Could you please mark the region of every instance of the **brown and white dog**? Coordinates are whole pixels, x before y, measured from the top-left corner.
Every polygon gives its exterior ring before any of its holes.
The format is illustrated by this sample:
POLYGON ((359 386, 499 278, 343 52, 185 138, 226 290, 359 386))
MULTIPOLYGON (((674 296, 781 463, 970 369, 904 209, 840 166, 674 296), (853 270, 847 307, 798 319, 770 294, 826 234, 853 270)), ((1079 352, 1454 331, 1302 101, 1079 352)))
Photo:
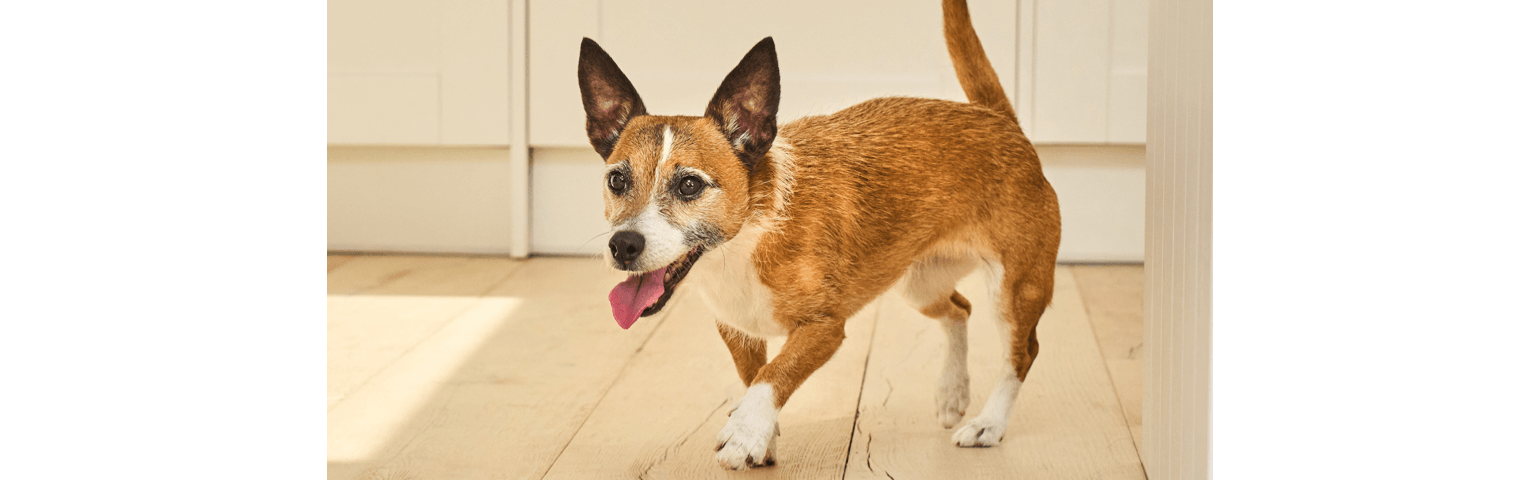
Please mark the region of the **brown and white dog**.
POLYGON ((1036 326, 1051 298, 1060 230, 1058 202, 971 25, 965 0, 943 0, 945 39, 968 103, 912 98, 879 98, 828 115, 803 118, 778 126, 779 72, 772 39, 760 41, 727 76, 701 116, 653 116, 611 57, 589 38, 582 42, 578 73, 590 141, 606 163, 606 216, 612 227, 609 263, 633 275, 610 293, 614 316, 623 329, 661 309, 689 274, 688 289, 704 294, 747 390, 718 436, 718 462, 731 469, 773 464, 778 411, 800 384, 833 355, 844 339, 845 320, 899 282, 906 299, 924 314, 942 321, 950 348, 936 393, 939 422, 947 429, 959 423, 969 403, 966 328, 971 303, 953 289, 958 280, 981 265, 986 271, 1007 347, 1003 377, 979 414, 957 430, 951 440, 960 447, 990 447, 1001 441, 1018 389, 1038 353, 1036 326), (781 353, 767 363, 766 337, 788 336, 781 353))

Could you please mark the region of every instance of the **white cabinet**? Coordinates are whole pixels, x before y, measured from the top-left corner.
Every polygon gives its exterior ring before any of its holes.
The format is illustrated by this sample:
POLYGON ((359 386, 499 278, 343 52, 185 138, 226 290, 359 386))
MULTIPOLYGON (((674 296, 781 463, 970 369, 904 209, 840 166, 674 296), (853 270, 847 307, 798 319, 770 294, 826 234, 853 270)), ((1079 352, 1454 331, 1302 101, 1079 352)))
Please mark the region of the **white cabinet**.
POLYGON ((328 0, 328 245, 334 250, 470 253, 507 253, 515 257, 529 254, 529 172, 526 127, 526 4, 524 0, 328 0))
MULTIPOLYGON (((699 115, 722 78, 760 37, 775 36, 782 75, 781 121, 811 114, 828 113, 870 98, 897 95, 965 100, 946 52, 938 0, 794 0, 767 4, 702 0, 530 0, 530 144, 536 147, 585 147, 587 143, 576 81, 576 63, 580 38, 592 37, 611 54, 640 91, 650 113, 665 115, 699 115)), ((1147 0, 974 0, 969 2, 975 27, 1004 87, 1013 96, 1023 127, 1034 142, 1049 144, 1144 143, 1147 0)))
POLYGON ((1030 138, 1037 143, 1145 143, 1146 63, 1148 16, 1148 0, 1022 0, 1020 63, 1025 66, 1017 97, 1031 102, 1021 110, 1022 122, 1030 138))
POLYGON ((504 0, 329 0, 328 5, 328 143, 336 145, 398 145, 509 146, 511 113, 522 104, 522 88, 517 99, 510 95, 514 83, 523 79, 510 79, 510 53, 524 54, 511 50, 511 28, 523 29, 523 3, 504 0))

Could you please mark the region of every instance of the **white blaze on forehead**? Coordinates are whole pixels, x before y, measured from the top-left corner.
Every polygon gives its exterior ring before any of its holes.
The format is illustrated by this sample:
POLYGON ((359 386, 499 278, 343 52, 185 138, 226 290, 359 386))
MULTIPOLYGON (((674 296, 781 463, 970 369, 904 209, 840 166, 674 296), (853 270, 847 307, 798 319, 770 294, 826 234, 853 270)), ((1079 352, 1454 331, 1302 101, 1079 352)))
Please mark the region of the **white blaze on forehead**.
POLYGON ((633 231, 641 234, 644 238, 643 254, 634 261, 636 266, 643 271, 651 271, 668 266, 689 251, 684 231, 670 222, 661 212, 660 199, 666 196, 667 189, 662 173, 664 166, 671 154, 674 136, 670 128, 665 126, 663 132, 659 159, 654 165, 655 182, 650 200, 636 215, 616 226, 613 231, 633 231))
POLYGON ((663 134, 660 157, 655 166, 654 170, 656 183, 655 184, 655 191, 661 190, 662 182, 662 174, 663 166, 670 156, 673 144, 673 135, 670 128, 665 125, 663 134))

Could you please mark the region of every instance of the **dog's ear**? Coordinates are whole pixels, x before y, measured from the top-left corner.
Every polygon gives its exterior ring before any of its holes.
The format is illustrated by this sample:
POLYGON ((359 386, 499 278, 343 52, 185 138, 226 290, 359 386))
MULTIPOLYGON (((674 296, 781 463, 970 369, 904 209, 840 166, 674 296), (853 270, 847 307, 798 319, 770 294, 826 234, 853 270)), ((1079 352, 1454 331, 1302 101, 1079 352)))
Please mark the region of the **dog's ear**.
POLYGON ((594 41, 585 37, 581 44, 578 75, 583 104, 587 115, 587 131, 591 144, 601 156, 607 159, 628 122, 634 117, 646 114, 645 106, 634 87, 609 55, 594 41))
POLYGON ((777 133, 776 118, 780 92, 778 62, 772 38, 766 37, 752 48, 740 62, 727 76, 708 105, 705 116, 715 121, 745 167, 751 175, 755 165, 768 151, 777 133))

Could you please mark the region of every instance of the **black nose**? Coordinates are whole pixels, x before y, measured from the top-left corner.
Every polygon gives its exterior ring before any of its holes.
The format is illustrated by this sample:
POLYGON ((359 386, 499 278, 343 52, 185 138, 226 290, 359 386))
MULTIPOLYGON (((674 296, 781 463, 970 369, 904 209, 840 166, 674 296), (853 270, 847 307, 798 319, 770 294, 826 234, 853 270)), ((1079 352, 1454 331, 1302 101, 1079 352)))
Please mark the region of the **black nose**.
POLYGON ((609 242, 610 253, 617 262, 624 265, 638 258, 643 252, 645 245, 645 239, 643 235, 633 231, 622 231, 613 235, 609 242))

